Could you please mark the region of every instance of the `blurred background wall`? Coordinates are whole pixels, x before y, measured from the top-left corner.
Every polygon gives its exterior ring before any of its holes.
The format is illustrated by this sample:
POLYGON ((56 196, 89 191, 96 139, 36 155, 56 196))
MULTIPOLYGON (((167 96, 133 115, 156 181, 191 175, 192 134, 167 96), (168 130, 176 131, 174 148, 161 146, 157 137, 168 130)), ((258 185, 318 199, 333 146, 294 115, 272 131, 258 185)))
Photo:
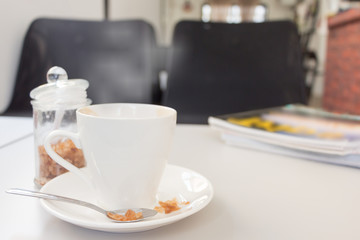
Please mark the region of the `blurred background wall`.
MULTIPOLYGON (((0 74, 0 113, 5 110, 9 103, 16 74, 23 39, 28 27, 33 20, 40 17, 66 18, 75 19, 100 20, 105 18, 104 0, 78 0, 74 1, 68 0, 2 0, 0 3, 0 29, 1 33, 0 58, 1 69, 0 74)), ((155 28, 157 39, 160 44, 165 46, 170 44, 173 28, 178 21, 184 19, 188 19, 201 20, 201 6, 210 1, 202 0, 108 0, 108 20, 133 19, 143 19, 149 21, 155 28)), ((321 98, 323 87, 323 67, 325 60, 327 29, 326 17, 333 12, 338 11, 341 0, 319 0, 321 4, 320 11, 320 15, 317 21, 317 28, 310 45, 318 52, 319 64, 319 72, 313 93, 314 97, 321 98)), ((307 0, 238 0, 244 2, 257 1, 267 7, 268 11, 267 20, 294 19, 296 11, 295 7, 301 2, 306 4, 307 0)), ((228 0, 218 0, 218 2, 226 1, 228 0)), ((301 14, 301 7, 299 14, 301 14)))
MULTIPOLYGON (((0 3, 0 30, 1 34, 0 55, 0 64, 1 68, 0 75, 0 113, 5 110, 9 103, 16 75, 23 39, 30 24, 35 19, 41 17, 67 18, 84 19, 94 19, 98 20, 103 19, 103 0, 78 0, 74 1, 70 0, 13 0, 2 0, 0 3)), ((46 80, 44 75, 44 77, 44 83, 46 80)))

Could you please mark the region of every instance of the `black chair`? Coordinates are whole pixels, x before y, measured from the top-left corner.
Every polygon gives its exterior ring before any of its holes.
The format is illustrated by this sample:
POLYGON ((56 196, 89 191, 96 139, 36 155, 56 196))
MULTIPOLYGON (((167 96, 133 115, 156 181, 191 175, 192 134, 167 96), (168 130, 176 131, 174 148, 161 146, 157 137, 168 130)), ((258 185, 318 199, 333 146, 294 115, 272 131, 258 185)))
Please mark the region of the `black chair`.
POLYGON ((297 27, 289 21, 282 21, 258 23, 227 24, 223 23, 208 23, 193 21, 182 21, 177 24, 174 31, 169 63, 167 89, 164 95, 163 104, 175 108, 178 112, 178 123, 207 123, 208 116, 237 112, 276 106, 292 103, 306 103, 305 86, 297 27))
POLYGON ((158 70, 156 58, 156 41, 153 27, 147 22, 140 20, 108 21, 87 21, 52 19, 38 19, 31 24, 25 37, 12 100, 5 115, 16 115, 20 113, 31 113, 31 109, 29 93, 32 89, 46 82, 46 74, 49 68, 56 66, 62 67, 67 71, 69 78, 82 78, 89 81, 88 97, 92 99, 93 103, 124 102, 149 103, 160 103, 160 92, 158 80, 158 70))

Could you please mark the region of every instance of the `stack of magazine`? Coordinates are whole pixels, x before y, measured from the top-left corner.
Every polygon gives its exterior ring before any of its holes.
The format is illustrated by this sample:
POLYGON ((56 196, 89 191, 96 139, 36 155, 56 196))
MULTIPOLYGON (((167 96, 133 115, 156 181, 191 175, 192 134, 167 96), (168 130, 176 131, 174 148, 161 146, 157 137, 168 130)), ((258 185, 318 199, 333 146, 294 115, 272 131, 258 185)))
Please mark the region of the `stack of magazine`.
POLYGON ((209 117, 208 122, 211 127, 220 131, 222 140, 227 144, 237 146, 255 149, 318 161, 360 168, 360 116, 333 113, 301 105, 287 105, 284 106, 259 110, 209 117))

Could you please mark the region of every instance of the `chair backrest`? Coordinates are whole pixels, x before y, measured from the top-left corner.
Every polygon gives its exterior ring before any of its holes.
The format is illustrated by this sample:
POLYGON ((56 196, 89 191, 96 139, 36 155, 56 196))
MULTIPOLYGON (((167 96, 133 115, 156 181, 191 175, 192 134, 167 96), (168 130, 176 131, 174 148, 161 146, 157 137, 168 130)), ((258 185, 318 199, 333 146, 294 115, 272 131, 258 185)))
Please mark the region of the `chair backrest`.
POLYGON ((147 22, 140 20, 104 21, 88 21, 53 19, 37 19, 30 26, 25 38, 19 67, 12 101, 8 111, 31 111, 29 92, 34 88, 46 82, 46 73, 51 66, 61 66, 67 71, 69 78, 82 78, 89 81, 88 97, 92 99, 93 103, 125 102, 153 103, 160 100, 156 56, 156 41, 153 27, 147 22))
POLYGON ((177 24, 174 31, 169 63, 167 89, 164 95, 163 104, 175 108, 178 112, 178 123, 206 123, 208 116, 276 106, 292 103, 306 103, 305 86, 301 57, 301 53, 296 25, 288 21, 283 21, 256 23, 229 24, 225 23, 208 23, 193 21, 182 21, 177 24))

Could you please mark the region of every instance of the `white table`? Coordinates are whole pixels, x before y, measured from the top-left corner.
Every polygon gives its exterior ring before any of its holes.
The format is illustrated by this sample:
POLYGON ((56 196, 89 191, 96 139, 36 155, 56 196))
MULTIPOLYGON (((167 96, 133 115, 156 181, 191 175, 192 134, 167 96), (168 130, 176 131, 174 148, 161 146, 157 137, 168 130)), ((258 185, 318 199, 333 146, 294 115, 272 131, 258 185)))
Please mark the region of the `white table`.
POLYGON ((33 130, 33 122, 32 118, 24 117, 7 117, 1 116, 0 119, 0 149, 9 145, 25 137, 29 137, 32 134, 33 130))
POLYGON ((217 133, 207 126, 181 125, 176 128, 175 141, 169 163, 179 165, 196 171, 207 177, 213 184, 215 191, 214 199, 208 206, 196 214, 176 223, 146 232, 126 234, 118 234, 89 230, 62 221, 44 211, 37 199, 14 196, 3 192, 10 187, 33 188, 34 166, 33 138, 25 138, 0 150, 0 239, 22 240, 77 239, 91 240, 100 239, 104 240, 111 239, 230 239, 272 239, 276 240, 287 239, 328 239, 360 239, 360 169, 349 168, 271 154, 227 146, 220 141, 217 133))

